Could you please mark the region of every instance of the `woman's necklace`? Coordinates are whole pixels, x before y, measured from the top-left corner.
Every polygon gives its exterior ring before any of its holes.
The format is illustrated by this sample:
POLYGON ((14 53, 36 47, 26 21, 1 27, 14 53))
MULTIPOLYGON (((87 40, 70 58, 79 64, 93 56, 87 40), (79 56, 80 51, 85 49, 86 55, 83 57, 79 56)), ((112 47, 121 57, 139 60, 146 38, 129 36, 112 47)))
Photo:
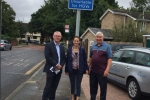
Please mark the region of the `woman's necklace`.
POLYGON ((73 46, 73 51, 75 52, 79 52, 79 48, 78 47, 74 48, 73 46))

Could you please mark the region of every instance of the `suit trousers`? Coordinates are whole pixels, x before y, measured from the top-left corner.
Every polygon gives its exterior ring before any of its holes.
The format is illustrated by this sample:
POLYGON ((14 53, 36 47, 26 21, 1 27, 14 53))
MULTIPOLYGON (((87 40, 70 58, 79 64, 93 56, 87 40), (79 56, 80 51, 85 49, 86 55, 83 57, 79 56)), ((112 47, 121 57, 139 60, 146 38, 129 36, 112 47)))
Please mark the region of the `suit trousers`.
POLYGON ((54 73, 56 72, 47 72, 46 75, 46 83, 43 93, 42 100, 55 100, 55 96, 56 90, 58 86, 61 76, 61 72, 57 74, 54 73))
POLYGON ((73 70, 73 73, 69 73, 69 75, 71 86, 71 94, 75 94, 76 96, 80 96, 81 87, 81 83, 83 75, 83 73, 80 73, 79 70, 73 70))
POLYGON ((90 74, 90 91, 91 99, 89 100, 96 100, 96 97, 98 89, 98 82, 100 86, 100 100, 106 100, 107 85, 107 77, 104 77, 103 74, 98 74, 91 71, 90 74))

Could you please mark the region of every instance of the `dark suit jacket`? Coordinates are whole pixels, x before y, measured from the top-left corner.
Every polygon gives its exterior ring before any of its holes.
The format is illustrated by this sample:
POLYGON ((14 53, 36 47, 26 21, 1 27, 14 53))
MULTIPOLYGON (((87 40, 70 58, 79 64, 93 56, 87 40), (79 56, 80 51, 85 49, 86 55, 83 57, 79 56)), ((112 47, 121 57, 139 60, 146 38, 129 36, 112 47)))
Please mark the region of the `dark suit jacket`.
MULTIPOLYGON (((87 58, 84 48, 80 47, 79 50, 79 69, 80 73, 85 73, 86 71, 87 69, 88 71, 87 58)), ((66 60, 67 58, 66 62, 65 71, 66 72, 72 73, 73 68, 72 70, 72 47, 70 47, 67 52, 67 57, 66 60)))
MULTIPOLYGON (((53 41, 49 43, 48 42, 45 46, 45 50, 44 53, 45 55, 46 63, 44 67, 43 72, 49 72, 51 67, 54 66, 52 67, 56 67, 56 66, 58 63, 58 58, 59 60, 56 48, 54 41, 53 41)), ((64 47, 60 45, 60 65, 63 67, 65 63, 66 59, 64 47)), ((61 71, 62 73, 62 68, 61 71)))

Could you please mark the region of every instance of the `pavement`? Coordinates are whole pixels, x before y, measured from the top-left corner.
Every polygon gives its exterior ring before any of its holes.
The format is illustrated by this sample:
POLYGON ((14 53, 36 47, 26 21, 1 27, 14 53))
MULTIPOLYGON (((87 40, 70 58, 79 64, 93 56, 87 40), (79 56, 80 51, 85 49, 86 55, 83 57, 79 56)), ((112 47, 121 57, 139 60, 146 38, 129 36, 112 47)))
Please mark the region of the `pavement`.
MULTIPOLYGON (((43 65, 39 65, 40 67, 27 81, 23 83, 7 97, 5 100, 42 100, 42 95, 43 91, 46 81, 46 75, 43 71, 43 68, 45 63, 44 61, 43 65)), ((66 74, 65 76, 65 72, 63 72, 61 78, 61 79, 56 92, 56 100, 71 100, 70 87, 70 83, 69 78, 66 74)), ((108 100, 130 100, 125 90, 123 90, 117 86, 114 85, 108 82, 107 99, 108 100)), ((81 92, 80 100, 90 100, 90 92, 89 81, 89 77, 88 75, 84 75, 82 80, 81 87, 82 87, 81 92)), ((100 100, 100 86, 98 90, 97 99, 95 100, 100 100)))
MULTIPOLYGON (((42 100, 42 96, 43 90, 46 82, 45 78, 46 80, 46 75, 43 71, 43 67, 45 66, 42 65, 27 81, 23 83, 7 97, 5 100, 42 100)), ((71 100, 70 87, 70 83, 69 78, 63 71, 59 85, 56 92, 56 100, 71 100)), ((81 93, 80 100, 86 100, 85 93, 84 95, 83 90, 81 90, 81 93)))
POLYGON ((25 45, 27 44, 21 44, 23 45, 12 46, 12 48, 20 48, 30 46, 32 44, 25 45))

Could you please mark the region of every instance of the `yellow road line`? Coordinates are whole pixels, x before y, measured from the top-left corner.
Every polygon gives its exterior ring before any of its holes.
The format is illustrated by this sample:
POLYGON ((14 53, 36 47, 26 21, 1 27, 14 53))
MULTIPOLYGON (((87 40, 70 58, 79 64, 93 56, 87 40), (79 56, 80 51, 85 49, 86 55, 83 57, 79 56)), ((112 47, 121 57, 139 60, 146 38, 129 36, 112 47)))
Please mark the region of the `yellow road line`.
POLYGON ((27 75, 29 75, 30 74, 40 66, 41 66, 42 62, 43 64, 45 60, 43 60, 40 62, 28 71, 24 74, 27 75))

